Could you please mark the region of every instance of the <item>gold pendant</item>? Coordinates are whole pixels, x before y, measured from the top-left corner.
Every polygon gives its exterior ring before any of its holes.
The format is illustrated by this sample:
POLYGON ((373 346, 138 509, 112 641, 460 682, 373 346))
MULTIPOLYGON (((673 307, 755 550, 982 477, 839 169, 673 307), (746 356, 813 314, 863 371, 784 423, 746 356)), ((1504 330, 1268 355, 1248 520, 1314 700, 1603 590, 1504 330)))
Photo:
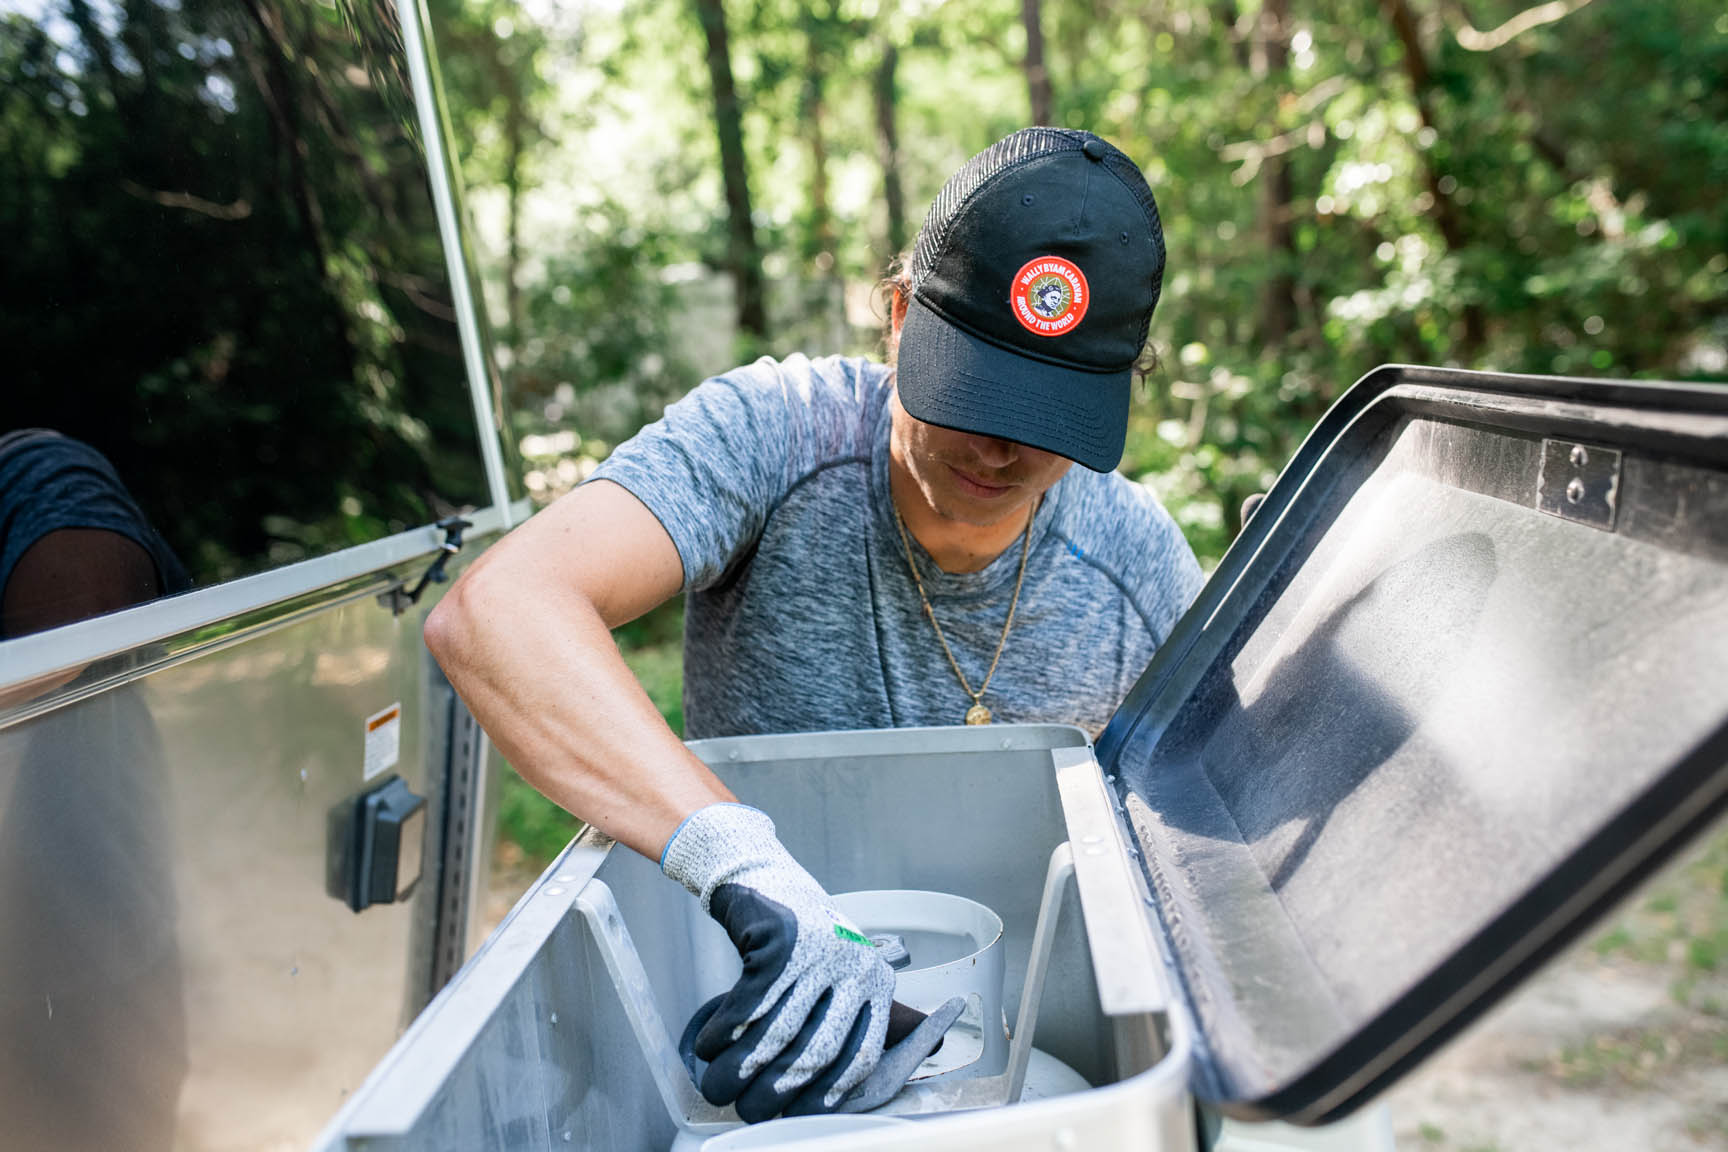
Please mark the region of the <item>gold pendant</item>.
POLYGON ((965 713, 965 724, 970 725, 986 725, 992 723, 992 715, 989 709, 980 703, 976 703, 965 713))

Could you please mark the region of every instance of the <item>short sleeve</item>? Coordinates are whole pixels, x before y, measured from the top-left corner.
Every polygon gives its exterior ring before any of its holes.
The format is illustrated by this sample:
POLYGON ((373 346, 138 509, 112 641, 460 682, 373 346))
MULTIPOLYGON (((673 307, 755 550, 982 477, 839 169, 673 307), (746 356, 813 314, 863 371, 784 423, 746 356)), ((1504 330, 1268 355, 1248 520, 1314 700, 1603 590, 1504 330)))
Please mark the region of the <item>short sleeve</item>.
POLYGON ((617 483, 643 502, 665 528, 681 557, 686 591, 715 585, 754 546, 772 512, 800 479, 829 459, 868 450, 869 397, 887 371, 864 361, 829 359, 813 362, 799 355, 782 362, 766 359, 703 382, 614 452, 589 478, 617 483))
POLYGON ((32 546, 50 533, 65 529, 99 529, 115 533, 140 545, 150 556, 164 594, 174 594, 190 589, 192 581, 163 538, 154 530, 108 460, 92 446, 49 430, 31 429, 0 436, 0 593, 4 590, 17 563, 32 546))
POLYGON ((1118 535, 1117 541, 1136 540, 1134 548, 1117 548, 1114 562, 1119 566, 1136 607, 1150 631, 1155 645, 1162 645, 1203 586, 1204 579, 1195 554, 1177 524, 1147 486, 1129 481, 1121 487, 1123 503, 1135 511, 1129 514, 1140 527, 1139 533, 1118 535))
POLYGON ((1107 574, 1122 589, 1145 625, 1154 646, 1162 645, 1204 584, 1204 576, 1193 551, 1178 526, 1150 489, 1118 474, 1071 475, 1084 482, 1064 529, 1078 555, 1107 574))

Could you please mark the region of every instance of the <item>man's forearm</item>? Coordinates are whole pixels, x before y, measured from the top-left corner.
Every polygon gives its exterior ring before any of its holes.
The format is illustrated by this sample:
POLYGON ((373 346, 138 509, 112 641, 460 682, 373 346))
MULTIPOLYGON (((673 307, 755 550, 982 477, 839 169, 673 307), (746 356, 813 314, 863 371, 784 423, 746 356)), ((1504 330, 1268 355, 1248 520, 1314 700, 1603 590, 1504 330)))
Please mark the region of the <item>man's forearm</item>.
POLYGON ((682 820, 698 808, 733 796, 673 734, 619 655, 600 607, 580 585, 585 565, 557 555, 561 536, 580 524, 571 511, 554 507, 498 544, 467 571, 427 619, 426 642, 456 689, 508 761, 530 783, 562 807, 644 855, 655 859, 682 820))

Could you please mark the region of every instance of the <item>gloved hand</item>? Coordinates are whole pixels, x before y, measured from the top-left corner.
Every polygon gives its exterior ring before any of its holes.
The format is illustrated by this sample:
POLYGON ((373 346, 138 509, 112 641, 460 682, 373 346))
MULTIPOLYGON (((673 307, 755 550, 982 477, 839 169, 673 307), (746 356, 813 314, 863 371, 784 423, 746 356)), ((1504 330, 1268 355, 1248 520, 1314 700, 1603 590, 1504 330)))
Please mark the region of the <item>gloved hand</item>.
POLYGON ((742 974, 697 1033, 693 1051, 709 1064, 699 1086, 714 1105, 735 1104, 740 1118, 754 1123, 785 1112, 794 1115, 836 1110, 851 1089, 863 1082, 881 1058, 894 985, 893 973, 864 934, 834 908, 827 894, 778 842, 771 819, 758 810, 739 804, 715 804, 698 810, 676 831, 662 855, 662 870, 697 896, 706 911, 725 928, 744 961, 742 974))

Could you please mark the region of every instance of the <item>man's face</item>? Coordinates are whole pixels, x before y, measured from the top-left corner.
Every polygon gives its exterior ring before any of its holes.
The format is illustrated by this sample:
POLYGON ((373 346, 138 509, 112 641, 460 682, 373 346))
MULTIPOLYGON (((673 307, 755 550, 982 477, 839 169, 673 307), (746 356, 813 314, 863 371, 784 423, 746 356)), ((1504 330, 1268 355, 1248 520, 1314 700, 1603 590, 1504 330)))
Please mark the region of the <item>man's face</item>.
POLYGON ((892 401, 892 452, 895 460, 907 470, 927 503, 944 519, 981 527, 992 526, 1023 511, 1060 479, 1073 464, 1069 459, 1016 442, 946 429, 917 420, 904 410, 896 393, 892 401))

